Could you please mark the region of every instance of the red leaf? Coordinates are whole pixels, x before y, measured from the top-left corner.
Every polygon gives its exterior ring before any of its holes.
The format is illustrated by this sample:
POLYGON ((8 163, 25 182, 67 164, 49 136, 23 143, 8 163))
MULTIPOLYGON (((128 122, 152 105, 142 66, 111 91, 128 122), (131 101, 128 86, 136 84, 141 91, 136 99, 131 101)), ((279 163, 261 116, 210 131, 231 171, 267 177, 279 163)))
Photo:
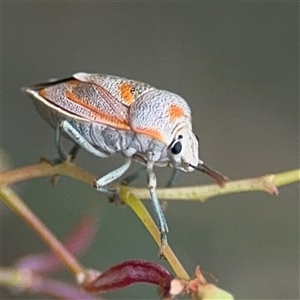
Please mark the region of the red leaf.
POLYGON ((105 292, 123 288, 135 283, 139 283, 143 282, 158 285, 163 291, 163 293, 168 292, 170 283, 173 277, 165 268, 160 265, 148 261, 138 260, 134 260, 130 261, 126 261, 120 264, 116 265, 104 272, 92 281, 85 284, 83 288, 88 292, 105 292))

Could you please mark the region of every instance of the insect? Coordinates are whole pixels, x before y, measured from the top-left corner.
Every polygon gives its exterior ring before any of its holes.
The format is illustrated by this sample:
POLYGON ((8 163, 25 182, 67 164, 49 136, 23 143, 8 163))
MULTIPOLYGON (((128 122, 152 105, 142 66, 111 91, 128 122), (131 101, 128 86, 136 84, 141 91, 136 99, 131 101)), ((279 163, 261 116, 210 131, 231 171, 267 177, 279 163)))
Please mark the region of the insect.
POLYGON ((178 171, 189 172, 196 170, 206 173, 215 179, 222 186, 228 179, 218 172, 211 169, 198 158, 198 139, 192 130, 191 111, 186 101, 178 95, 168 91, 157 89, 145 83, 109 75, 81 73, 77 73, 69 78, 45 82, 21 89, 31 96, 39 113, 56 131, 56 146, 61 159, 65 159, 66 155, 61 147, 61 133, 72 140, 79 146, 99 157, 104 158, 120 153, 124 156, 125 162, 122 166, 95 181, 96 190, 107 192, 116 192, 107 185, 122 176, 129 168, 132 160, 138 161, 146 167, 148 187, 161 236, 162 247, 167 244, 168 227, 158 199, 155 192, 156 186, 156 177, 153 170, 154 166, 163 167, 167 166, 174 168, 174 175, 170 186, 178 171))

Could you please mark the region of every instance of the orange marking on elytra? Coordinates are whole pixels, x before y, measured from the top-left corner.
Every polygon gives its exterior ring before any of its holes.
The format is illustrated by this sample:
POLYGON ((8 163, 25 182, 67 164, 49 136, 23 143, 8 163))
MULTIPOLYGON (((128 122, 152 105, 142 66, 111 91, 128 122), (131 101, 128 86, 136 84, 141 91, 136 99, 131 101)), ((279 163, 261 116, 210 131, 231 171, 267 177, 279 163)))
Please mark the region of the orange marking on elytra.
POLYGON ((184 112, 182 108, 174 104, 171 104, 169 108, 169 115, 170 121, 173 121, 180 118, 184 116, 184 112))
POLYGON ((47 97, 47 93, 45 88, 41 90, 37 93, 40 95, 40 96, 46 99, 47 97))
POLYGON ((66 97, 82 105, 86 106, 83 100, 79 97, 70 91, 71 90, 66 90, 65 93, 66 97))
POLYGON ((134 101, 133 88, 130 84, 124 83, 120 85, 120 87, 121 97, 127 105, 131 105, 134 101))
POLYGON ((92 113, 94 120, 111 126, 125 130, 130 130, 129 124, 128 124, 127 120, 118 119, 115 117, 109 115, 99 110, 94 109, 90 106, 81 98, 76 95, 69 90, 68 89, 65 93, 66 97, 71 100, 90 111, 92 113))
POLYGON ((134 130, 135 132, 143 134, 162 142, 164 142, 163 136, 161 134, 158 130, 149 128, 144 128, 136 127, 138 128, 134 128, 134 130))

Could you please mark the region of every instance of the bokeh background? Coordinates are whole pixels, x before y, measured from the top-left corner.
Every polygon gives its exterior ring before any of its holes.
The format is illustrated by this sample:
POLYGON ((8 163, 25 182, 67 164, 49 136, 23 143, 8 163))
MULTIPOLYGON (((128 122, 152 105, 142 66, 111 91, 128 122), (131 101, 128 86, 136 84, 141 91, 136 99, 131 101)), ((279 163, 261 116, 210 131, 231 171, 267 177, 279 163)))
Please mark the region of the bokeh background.
MULTIPOLYGON (((194 129, 201 139, 201 158, 210 165, 234 179, 250 177, 292 169, 299 167, 299 3, 277 2, 104 2, 2 2, 2 54, 1 145, 10 157, 13 168, 36 163, 40 157, 55 158, 54 133, 36 112, 30 100, 19 91, 22 86, 52 78, 63 78, 80 71, 104 73, 135 79, 178 93, 188 101, 193 111, 194 129)), ((197 265, 219 277, 218 285, 233 293, 237 299, 299 299, 299 183, 281 188, 278 198, 258 192, 229 195, 213 199, 204 204, 193 202, 174 202, 169 204, 166 214, 170 229, 169 241, 182 263, 191 274, 197 265)), ((85 266, 103 270, 119 262, 130 259, 146 259, 168 265, 157 258, 158 248, 130 209, 109 204, 105 195, 71 179, 61 178, 53 189, 48 178, 38 178, 15 186, 26 202, 59 238, 64 238, 87 208, 97 204, 100 228, 94 243, 80 260, 85 266)), ((2 206, 1 239, 1 264, 7 266, 24 254, 45 250, 45 246, 23 221, 2 206)), ((79 165, 100 176, 121 164, 122 157, 102 160, 82 151, 77 161, 79 165)), ((105 295, 105 299, 156 299, 156 290, 153 286, 139 285, 105 295)), ((181 175, 176 185, 197 185, 211 182, 209 178, 196 173, 181 175)), ((2 299, 47 299, 42 296, 16 295, 1 289, 2 299)), ((167 169, 157 169, 158 183, 163 187, 171 171, 167 169)), ((146 186, 143 177, 136 185, 146 186)), ((71 280, 69 273, 63 275, 71 280)))

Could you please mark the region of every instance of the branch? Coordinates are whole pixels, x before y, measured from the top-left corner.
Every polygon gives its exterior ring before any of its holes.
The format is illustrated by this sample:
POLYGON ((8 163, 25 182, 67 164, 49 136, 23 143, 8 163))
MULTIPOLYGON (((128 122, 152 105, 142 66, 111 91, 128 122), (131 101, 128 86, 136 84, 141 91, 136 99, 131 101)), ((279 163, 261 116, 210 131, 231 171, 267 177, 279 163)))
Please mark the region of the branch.
MULTIPOLYGON (((140 200, 131 192, 131 189, 125 187, 121 187, 119 195, 121 201, 127 204, 134 212, 139 218, 145 226, 155 241, 160 248, 161 244, 160 233, 155 223, 147 210, 140 200)), ((189 276, 172 250, 167 243, 162 250, 163 251, 163 255, 167 260, 171 266, 178 277, 185 280, 189 280, 189 276)))
MULTIPOLYGON (((227 182, 224 187, 221 188, 216 184, 201 186, 180 187, 166 188, 158 188, 156 191, 158 197, 162 200, 183 200, 188 201, 193 200, 203 202, 213 197, 232 193, 256 191, 264 191, 276 196, 278 193, 277 187, 294 183, 300 180, 300 169, 290 171, 286 171, 281 173, 267 175, 259 177, 227 182)), ((61 175, 71 177, 89 185, 93 186, 96 176, 88 172, 69 162, 66 162, 52 166, 51 164, 45 161, 40 162, 40 163, 17 169, 4 172, 1 175, 1 184, 5 185, 38 177, 61 175)), ((140 188, 130 187, 131 192, 138 198, 143 199, 149 199, 149 191, 145 188, 140 188)), ((114 188, 120 189, 120 185, 112 184, 114 188)))
MULTIPOLYGON (((62 252, 59 255, 64 261, 71 271, 76 275, 87 275, 86 271, 75 261, 72 262, 72 257, 65 257, 64 251, 61 252, 60 246, 56 240, 43 228, 43 224, 38 224, 35 219, 36 218, 20 200, 18 197, 7 185, 20 181, 38 177, 62 175, 74 178, 89 185, 93 186, 96 176, 84 170, 69 162, 66 162, 53 166, 45 160, 37 164, 17 169, 4 172, 1 175, 1 188, 2 196, 7 204, 28 222, 32 228, 38 232, 39 234, 56 253, 62 252)), ((278 194, 277 187, 300 181, 300 169, 274 174, 259 177, 228 182, 221 188, 216 184, 201 186, 157 189, 157 195, 160 199, 169 200, 195 200, 203 202, 212 197, 226 194, 250 191, 264 191, 274 195, 278 194)), ((150 215, 141 202, 136 197, 145 199, 149 197, 148 189, 144 188, 129 188, 112 183, 113 187, 118 189, 119 195, 121 200, 130 206, 146 227, 156 242, 160 244, 160 235, 158 230, 150 215)), ((189 280, 189 276, 182 266, 170 247, 167 244, 163 250, 165 256, 171 265, 177 276, 185 280, 189 280)))
MULTIPOLYGON (((157 197, 164 200, 185 200, 187 201, 192 200, 204 202, 210 198, 217 196, 234 193, 257 191, 263 191, 273 195, 278 195, 277 187, 294 183, 300 181, 300 169, 290 171, 286 171, 281 173, 266 175, 259 177, 240 180, 232 181, 225 183, 225 186, 220 188, 218 185, 214 184, 202 186, 177 187, 157 189, 157 197)), ((143 199, 148 198, 148 190, 143 188, 137 188, 131 187, 131 191, 135 194, 136 197, 143 199)))
POLYGON ((0 186, 0 196, 6 204, 20 216, 38 235, 64 263, 75 276, 78 282, 78 283, 82 283, 86 278, 86 272, 76 259, 63 245, 49 230, 37 217, 13 190, 7 186, 0 186))

